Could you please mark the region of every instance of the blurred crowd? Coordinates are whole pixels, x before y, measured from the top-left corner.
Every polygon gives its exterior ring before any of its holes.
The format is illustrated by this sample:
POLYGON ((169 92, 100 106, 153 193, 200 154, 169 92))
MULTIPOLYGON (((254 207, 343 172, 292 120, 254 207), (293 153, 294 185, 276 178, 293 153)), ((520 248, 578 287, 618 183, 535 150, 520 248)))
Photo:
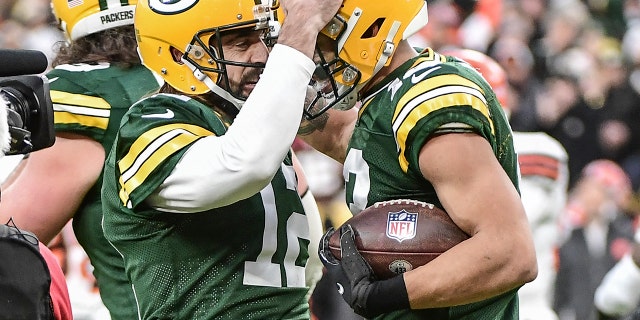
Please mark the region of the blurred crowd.
MULTIPOLYGON (((410 40, 416 48, 431 47, 437 51, 453 47, 469 48, 483 52, 493 58, 506 70, 509 83, 512 89, 510 122, 514 131, 542 131, 558 140, 567 151, 569 175, 567 205, 558 222, 563 231, 563 239, 558 249, 558 283, 553 304, 560 320, 598 320, 593 301, 594 292, 608 270, 630 250, 640 206, 638 199, 640 188, 640 0, 477 0, 429 0, 429 25, 410 40)), ((0 5, 0 49, 34 49, 44 52, 51 62, 56 42, 65 40, 51 15, 50 0, 1 0, 0 5)), ((327 227, 339 225, 350 216, 342 198, 341 166, 300 142, 294 146, 308 176, 310 187, 319 203, 327 227)), ((90 281, 90 268, 71 240, 66 239, 70 287, 76 318, 97 319, 95 295, 86 294, 95 287, 80 283, 80 289, 73 289, 74 283, 90 281), (95 311, 84 315, 79 305, 85 304, 85 309, 95 311)))
POLYGON ((640 186, 640 66, 640 0, 480 0, 474 5, 465 0, 436 0, 429 6, 429 25, 414 39, 414 45, 420 47, 430 46, 437 51, 452 47, 470 48, 483 52, 496 60, 506 71, 512 94, 509 98, 511 126, 515 132, 544 132, 558 140, 567 151, 569 176, 566 205, 557 222, 560 229, 556 260, 556 282, 549 302, 560 320, 618 319, 611 315, 606 315, 594 307, 594 293, 607 273, 631 248, 639 211, 638 194, 640 186))
POLYGON ((54 55, 53 47, 57 41, 65 41, 63 33, 58 28, 54 20, 51 8, 51 2, 48 0, 4 0, 0 2, 0 48, 7 49, 27 49, 38 50, 44 53, 47 57, 50 63, 54 55))
POLYGON ((498 61, 507 72, 508 80, 514 91, 511 120, 514 131, 544 131, 560 141, 569 153, 570 185, 574 184, 582 168, 590 161, 601 158, 610 159, 620 164, 630 176, 635 190, 640 186, 639 156, 640 130, 637 124, 640 119, 640 68, 640 23, 640 2, 633 0, 588 1, 572 0, 480 0, 474 10, 466 12, 452 2, 439 0, 430 5, 429 24, 414 40, 418 46, 429 46, 437 50, 452 46, 459 46, 484 52, 498 61))
POLYGON ((412 39, 415 47, 431 47, 438 51, 453 47, 469 48, 483 52, 496 60, 506 71, 512 94, 509 98, 511 126, 515 132, 544 132, 558 140, 567 151, 569 178, 566 204, 557 221, 560 232, 556 261, 556 283, 549 302, 560 320, 633 319, 620 314, 606 315, 594 307, 594 294, 608 271, 631 250, 639 212, 640 167, 640 0, 480 0, 476 3, 468 0, 436 0, 429 4, 429 25, 412 39))

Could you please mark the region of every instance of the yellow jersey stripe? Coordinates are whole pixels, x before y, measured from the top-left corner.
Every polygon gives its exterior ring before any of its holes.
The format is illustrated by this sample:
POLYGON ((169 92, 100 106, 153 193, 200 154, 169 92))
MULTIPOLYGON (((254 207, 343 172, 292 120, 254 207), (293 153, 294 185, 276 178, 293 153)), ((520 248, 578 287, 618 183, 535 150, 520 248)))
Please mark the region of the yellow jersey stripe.
POLYGON ((164 135, 165 139, 171 135, 166 136, 170 131, 178 130, 172 134, 183 133, 191 134, 199 137, 213 135, 213 133, 201 127, 182 123, 173 123, 154 128, 144 133, 134 141, 129 151, 118 163, 121 174, 125 172, 133 165, 135 161, 140 161, 138 158, 151 156, 147 153, 153 153, 155 149, 160 147, 159 143, 164 143, 159 138, 164 135))
POLYGON ((158 147, 151 152, 149 156, 142 161, 121 174, 119 180, 121 188, 120 195, 122 203, 126 205, 129 200, 129 195, 145 181, 151 173, 157 167, 172 154, 181 149, 185 146, 202 137, 198 136, 186 131, 177 129, 165 134, 169 138, 166 142, 160 143, 158 147))
POLYGON ((102 98, 80 94, 69 93, 60 91, 53 90, 49 92, 53 103, 66 104, 64 105, 80 106, 97 109, 110 109, 110 104, 102 98))
POLYGON ((479 91, 483 96, 484 94, 483 89, 470 80, 458 75, 450 74, 446 74, 427 79, 416 84, 404 94, 397 104, 392 121, 395 122, 398 116, 404 108, 407 103, 417 97, 437 88, 451 86, 465 86, 479 91))
POLYGON ((88 127, 93 127, 106 130, 109 120, 111 107, 109 103, 100 97, 96 97, 53 90, 50 93, 53 104, 54 116, 54 122, 57 124, 77 124, 88 127))
MULTIPOLYGON (((406 141, 410 131, 414 128, 418 121, 433 111, 452 106, 469 106, 479 111, 488 119, 491 124, 491 130, 494 132, 493 124, 490 119, 489 110, 486 101, 482 95, 477 95, 466 93, 462 93, 456 90, 448 93, 434 96, 426 100, 418 99, 407 105, 409 111, 396 121, 393 125, 399 152, 399 163, 405 173, 408 169, 408 161, 404 153, 406 149, 406 141)), ((434 90, 437 91, 444 91, 442 90, 434 90)))
POLYGON ((61 111, 54 111, 54 120, 55 124, 78 124, 83 126, 99 128, 99 129, 106 130, 109 122, 109 112, 107 109, 107 116, 103 117, 84 115, 73 113, 61 111))
POLYGON ((182 123, 175 123, 162 126, 149 130, 139 137, 132 145, 129 151, 118 163, 121 174, 119 181, 121 187, 119 195, 125 206, 129 200, 129 196, 136 188, 140 186, 153 170, 160 165, 161 162, 172 154, 201 137, 213 135, 213 133, 201 127, 182 123))

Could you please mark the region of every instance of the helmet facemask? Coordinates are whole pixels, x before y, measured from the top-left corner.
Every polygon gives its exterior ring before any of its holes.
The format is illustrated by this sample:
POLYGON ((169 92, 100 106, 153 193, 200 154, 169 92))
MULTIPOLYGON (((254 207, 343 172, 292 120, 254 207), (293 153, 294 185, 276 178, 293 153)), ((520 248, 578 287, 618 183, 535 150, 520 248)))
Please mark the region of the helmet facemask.
POLYGON ((317 62, 315 71, 310 82, 310 86, 314 94, 308 94, 305 103, 304 115, 306 119, 311 120, 319 116, 323 113, 332 108, 342 110, 347 110, 353 107, 357 100, 357 87, 360 82, 361 74, 358 70, 338 57, 334 54, 330 54, 331 59, 327 59, 327 52, 323 53, 318 44, 316 47, 316 56, 317 62), (341 77, 345 78, 345 74, 352 80, 347 84, 343 84, 336 81, 336 77, 341 77))
POLYGON ((174 91, 191 96, 213 95, 230 104, 236 109, 240 109, 248 94, 254 88, 252 83, 238 85, 233 82, 242 82, 242 74, 256 70, 251 77, 256 78, 263 69, 268 55, 268 49, 264 43, 265 39, 270 39, 277 35, 279 25, 273 0, 262 0, 260 5, 257 0, 209 0, 205 1, 193 0, 170 1, 146 0, 138 3, 134 17, 138 50, 143 65, 163 79, 174 91), (238 34, 240 29, 253 36, 250 45, 225 44, 228 35, 238 34), (168 28, 168 26, 180 26, 180 28, 168 28))
POLYGON ((319 116, 323 113, 332 108, 340 110, 347 110, 352 108, 355 104, 357 100, 357 91, 363 74, 355 67, 339 57, 338 52, 338 41, 334 40, 339 38, 344 32, 346 26, 344 21, 337 15, 332 22, 327 25, 326 29, 330 29, 329 34, 334 34, 337 38, 332 38, 322 33, 318 35, 314 59, 316 63, 316 69, 310 82, 310 86, 315 93, 315 96, 308 94, 305 103, 304 115, 306 119, 311 120, 319 116))
POLYGON ((225 55, 225 46, 232 45, 245 50, 258 42, 267 47, 264 41, 268 36, 268 27, 256 20, 234 24, 200 30, 195 35, 182 56, 181 61, 191 68, 195 77, 206 84, 213 92, 234 105, 239 109, 250 93, 241 91, 244 83, 256 83, 265 66, 265 62, 250 62, 233 60, 233 54, 225 55), (229 75, 229 69, 234 67, 251 68, 253 70, 243 72, 242 78, 235 81, 229 75))

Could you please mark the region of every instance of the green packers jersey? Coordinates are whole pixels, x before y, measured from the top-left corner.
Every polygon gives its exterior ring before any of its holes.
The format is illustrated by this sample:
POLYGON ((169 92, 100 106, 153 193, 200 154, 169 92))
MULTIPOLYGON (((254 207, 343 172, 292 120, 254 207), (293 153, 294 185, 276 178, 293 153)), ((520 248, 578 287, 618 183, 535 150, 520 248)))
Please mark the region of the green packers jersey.
MULTIPOLYGON (((369 91, 375 93, 364 99, 350 143, 344 166, 344 176, 346 183, 346 201, 354 215, 376 202, 397 199, 413 199, 433 203, 441 207, 434 188, 421 174, 418 164, 420 150, 434 132, 475 132, 490 142, 496 157, 517 188, 518 181, 517 164, 512 139, 512 132, 503 111, 490 87, 477 71, 466 64, 438 54, 429 49, 419 56, 404 64, 369 91)), ((518 307, 516 289, 498 297, 473 304, 442 309, 403 311, 384 316, 379 319, 463 319, 474 320, 517 319, 518 307)))
MULTIPOLYGON (((63 65, 58 66, 47 74, 50 82, 50 92, 54 108, 54 119, 56 133, 66 132, 82 135, 101 143, 105 150, 105 155, 109 152, 122 117, 131 105, 141 97, 157 90, 159 86, 151 72, 141 65, 126 69, 104 63, 91 65, 85 64, 63 65)), ((133 319, 136 310, 134 297, 128 293, 129 284, 124 274, 124 268, 121 257, 104 238, 101 227, 102 213, 100 190, 102 183, 101 175, 94 185, 85 196, 73 219, 74 232, 79 242, 87 253, 94 268, 93 272, 98 284, 103 302, 110 312, 113 319, 133 319)))
POLYGON ((103 225, 105 236, 124 257, 126 271, 139 304, 140 318, 148 319, 309 319, 309 314, 304 277, 304 267, 308 258, 308 228, 301 201, 296 189, 297 185, 290 154, 285 159, 269 185, 251 197, 226 206, 194 213, 169 213, 152 209, 145 201, 169 175, 188 148, 198 139, 213 135, 220 136, 226 133, 228 126, 214 110, 193 99, 177 95, 159 94, 136 103, 123 119, 116 143, 107 159, 102 195, 105 212, 103 225))

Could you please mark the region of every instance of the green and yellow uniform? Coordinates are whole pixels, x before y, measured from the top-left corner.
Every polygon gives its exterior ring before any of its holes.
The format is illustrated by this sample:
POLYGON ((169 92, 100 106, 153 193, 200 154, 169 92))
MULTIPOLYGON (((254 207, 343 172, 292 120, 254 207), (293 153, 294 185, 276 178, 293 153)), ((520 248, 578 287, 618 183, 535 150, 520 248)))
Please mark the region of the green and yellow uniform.
MULTIPOLYGON (((146 68, 140 65, 125 69, 106 63, 99 64, 86 64, 60 65, 47 74, 50 84, 50 92, 54 108, 54 120, 56 133, 66 132, 85 136, 100 143, 107 155, 114 141, 121 118, 132 104, 143 96, 156 91, 159 87, 158 82, 146 68)), ((113 319, 133 319, 136 310, 134 297, 129 293, 129 285, 124 273, 124 267, 121 257, 105 239, 101 227, 102 215, 101 194, 102 176, 100 176, 92 188, 88 191, 73 218, 73 229, 78 240, 90 259, 103 302, 110 312, 113 319)))
POLYGON ((297 185, 289 153, 269 185, 254 195, 226 206, 189 213, 175 213, 159 211, 148 205, 147 198, 165 181, 189 147, 199 139, 213 135, 222 137, 230 126, 214 110, 195 100, 179 95, 159 94, 136 103, 124 118, 115 145, 107 159, 103 189, 103 204, 105 209, 104 228, 105 236, 123 256, 131 286, 139 304, 140 318, 146 319, 308 319, 309 315, 304 278, 304 267, 308 258, 308 241, 303 235, 308 232, 306 217, 296 189, 297 185))
MULTIPOLYGON (((354 215, 376 202, 397 199, 412 199, 433 203, 442 207, 432 184, 421 175, 418 161, 421 148, 433 134, 449 132, 473 132, 485 138, 491 145, 496 157, 517 188, 518 184, 518 170, 510 126, 492 90, 479 73, 466 64, 438 54, 428 48, 419 56, 405 63, 370 90, 371 96, 364 98, 357 122, 349 144, 344 170, 346 185, 346 201, 354 215)), ((406 310, 382 316, 375 319, 454 319, 477 320, 518 319, 518 305, 517 290, 512 290, 497 297, 476 303, 440 309, 406 310)))

